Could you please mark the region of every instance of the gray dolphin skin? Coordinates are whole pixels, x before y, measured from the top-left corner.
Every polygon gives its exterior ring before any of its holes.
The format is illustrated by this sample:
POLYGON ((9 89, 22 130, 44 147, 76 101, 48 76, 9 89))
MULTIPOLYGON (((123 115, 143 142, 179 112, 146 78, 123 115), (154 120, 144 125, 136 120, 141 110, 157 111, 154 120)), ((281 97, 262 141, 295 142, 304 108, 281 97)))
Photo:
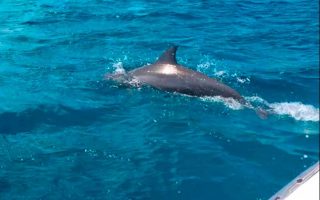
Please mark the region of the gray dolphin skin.
POLYGON ((232 98, 238 101, 243 104, 247 104, 243 97, 236 91, 228 86, 220 82, 201 73, 187 68, 177 63, 176 56, 177 46, 173 46, 166 50, 159 58, 154 64, 147 65, 133 70, 124 75, 115 75, 107 78, 110 78, 118 81, 124 78, 126 79, 135 80, 142 84, 146 84, 158 89, 170 92, 175 92, 188 95, 195 96, 220 96, 226 98, 232 98))

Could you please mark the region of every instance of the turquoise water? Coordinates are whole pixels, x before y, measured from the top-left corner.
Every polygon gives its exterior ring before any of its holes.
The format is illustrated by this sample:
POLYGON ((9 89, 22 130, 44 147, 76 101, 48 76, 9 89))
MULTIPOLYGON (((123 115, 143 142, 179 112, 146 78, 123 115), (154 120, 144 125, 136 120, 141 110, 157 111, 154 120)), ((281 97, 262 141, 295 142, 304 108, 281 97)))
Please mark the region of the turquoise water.
POLYGON ((219 199, 229 200, 240 199, 267 199, 298 174, 319 159, 319 38, 318 1, 310 0, 273 1, 269 0, 199 1, 146 1, 106 1, 102 0, 64 1, 43 0, 36 1, 1 0, 0 8, 0 199, 219 199), (133 69, 154 61, 171 44, 180 45, 176 58, 181 64, 216 78, 236 89, 253 105, 273 107, 274 113, 264 120, 259 118, 254 112, 232 101, 219 98, 199 98, 167 93, 149 88, 130 88, 103 81, 104 74, 133 69))

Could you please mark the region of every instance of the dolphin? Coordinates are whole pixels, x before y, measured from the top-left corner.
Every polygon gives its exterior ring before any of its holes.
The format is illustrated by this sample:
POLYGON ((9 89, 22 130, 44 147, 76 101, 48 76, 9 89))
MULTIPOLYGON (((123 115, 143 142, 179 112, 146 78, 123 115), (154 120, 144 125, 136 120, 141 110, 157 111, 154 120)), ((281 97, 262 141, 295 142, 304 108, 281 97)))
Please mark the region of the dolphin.
MULTIPOLYGON (((253 106, 242 97, 237 91, 213 78, 211 78, 204 74, 187 68, 177 63, 176 56, 178 46, 172 46, 163 53, 154 64, 146 65, 128 72, 124 74, 119 74, 107 75, 106 78, 122 82, 125 80, 128 81, 128 80, 136 82, 143 85, 148 85, 161 90, 170 92, 174 92, 188 95, 201 97, 206 96, 220 96, 226 98, 231 98, 237 101, 243 105, 249 108, 253 108, 253 106)), ((265 115, 262 110, 256 110, 260 116, 265 115)))
POLYGON ((237 91, 226 85, 220 82, 215 79, 209 77, 204 74, 187 68, 177 63, 176 56, 178 46, 172 46, 163 53, 155 63, 138 68, 131 71, 125 74, 118 74, 107 76, 107 79, 111 79, 120 81, 123 80, 133 80, 137 81, 141 84, 145 85, 149 85, 155 88, 166 91, 171 92, 175 92, 188 95, 195 96, 220 96, 226 98, 233 98, 241 103, 245 103, 244 99, 237 91))

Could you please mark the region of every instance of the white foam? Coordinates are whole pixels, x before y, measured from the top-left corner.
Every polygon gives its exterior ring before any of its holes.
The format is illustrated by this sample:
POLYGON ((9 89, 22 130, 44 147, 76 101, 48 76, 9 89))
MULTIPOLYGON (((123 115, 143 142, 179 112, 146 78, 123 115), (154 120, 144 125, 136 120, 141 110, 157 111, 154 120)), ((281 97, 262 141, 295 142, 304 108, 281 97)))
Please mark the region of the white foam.
POLYGON ((237 81, 240 83, 250 83, 250 79, 246 77, 244 78, 237 77, 237 81))
POLYGON ((201 63, 197 65, 197 70, 200 71, 206 70, 212 66, 212 63, 208 61, 201 63))
POLYGON ((220 77, 224 76, 226 73, 226 72, 222 70, 218 71, 214 70, 215 71, 214 75, 220 77))
POLYGON ((221 70, 219 70, 215 67, 217 67, 216 61, 212 59, 211 60, 208 56, 204 56, 206 57, 202 60, 201 59, 201 63, 197 65, 197 71, 207 74, 212 74, 212 71, 214 76, 221 78, 228 75, 227 71, 221 70))
POLYGON ((269 104, 269 108, 270 107, 273 109, 274 113, 281 115, 288 115, 292 117, 297 120, 306 121, 312 121, 316 122, 319 121, 319 108, 315 108, 315 107, 311 105, 307 105, 303 104, 300 102, 286 102, 282 103, 273 103, 269 104))
POLYGON ((211 59, 207 56, 205 56, 204 59, 203 59, 199 62, 201 63, 197 65, 197 70, 201 72, 204 72, 209 69, 214 68, 215 68, 216 64, 214 60, 211 59))
POLYGON ((262 98, 258 96, 253 96, 251 97, 245 97, 246 100, 250 102, 254 102, 261 103, 267 105, 269 104, 267 101, 262 98))
POLYGON ((141 83, 138 79, 134 78, 130 79, 126 82, 132 86, 137 87, 139 90, 141 86, 141 83))
POLYGON ((217 102, 222 103, 227 107, 234 110, 238 110, 243 109, 243 105, 234 99, 232 98, 225 98, 220 96, 216 96, 214 97, 201 97, 202 100, 212 102, 217 102))
POLYGON ((265 100, 262 98, 258 96, 254 96, 250 97, 245 97, 246 101, 253 102, 262 104, 272 109, 272 112, 275 114, 282 115, 286 115, 291 117, 297 120, 304 121, 315 121, 315 122, 319 121, 319 108, 317 108, 311 105, 306 105, 300 102, 283 102, 269 103, 265 100))
MULTIPOLYGON (((245 97, 246 100, 252 103, 254 102, 259 103, 265 106, 270 108, 269 111, 274 114, 280 115, 284 115, 289 116, 299 121, 312 121, 316 122, 319 121, 319 108, 317 108, 311 105, 306 105, 300 102, 289 102, 273 103, 269 103, 265 100, 262 98, 258 96, 254 96, 250 97, 245 97)), ((244 106, 240 103, 232 98, 226 98, 218 96, 214 96, 216 97, 201 97, 200 99, 204 101, 211 102, 215 102, 222 103, 227 107, 233 110, 239 110, 244 108, 244 106)))
POLYGON ((117 62, 113 64, 113 68, 115 69, 114 74, 125 74, 126 72, 124 68, 123 69, 123 64, 120 60, 119 62, 117 62))

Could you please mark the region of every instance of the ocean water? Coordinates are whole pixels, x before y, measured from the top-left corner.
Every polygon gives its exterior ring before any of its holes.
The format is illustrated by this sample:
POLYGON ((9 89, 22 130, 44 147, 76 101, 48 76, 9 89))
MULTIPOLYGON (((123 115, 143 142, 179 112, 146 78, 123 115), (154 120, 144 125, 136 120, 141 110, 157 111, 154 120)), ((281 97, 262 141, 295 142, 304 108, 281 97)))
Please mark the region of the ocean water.
POLYGON ((156 1, 138 0, 125 1, 102 0, 25 0, 0 0, 0 199, 113 199, 117 200, 128 199, 192 199, 254 200, 267 199, 306 168, 319 160, 319 7, 317 0, 219 0, 215 1, 163 0, 156 1), (269 115, 267 119, 260 119, 254 111, 244 108, 233 100, 216 97, 200 98, 168 93, 150 88, 125 87, 103 80, 105 74, 127 71, 155 61, 160 54, 172 44, 178 45, 177 60, 183 65, 218 79, 236 89, 249 101, 256 106, 271 107, 274 113, 269 115))

